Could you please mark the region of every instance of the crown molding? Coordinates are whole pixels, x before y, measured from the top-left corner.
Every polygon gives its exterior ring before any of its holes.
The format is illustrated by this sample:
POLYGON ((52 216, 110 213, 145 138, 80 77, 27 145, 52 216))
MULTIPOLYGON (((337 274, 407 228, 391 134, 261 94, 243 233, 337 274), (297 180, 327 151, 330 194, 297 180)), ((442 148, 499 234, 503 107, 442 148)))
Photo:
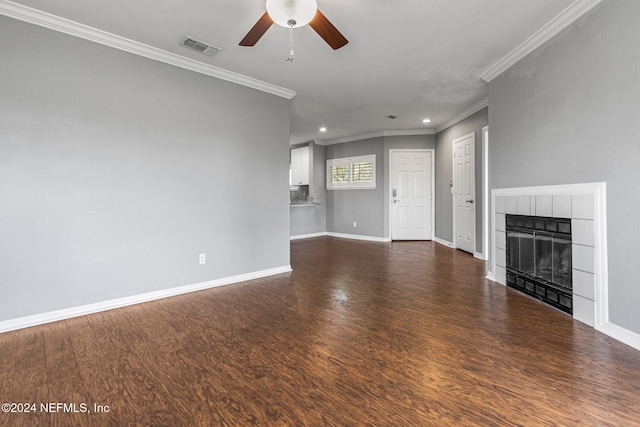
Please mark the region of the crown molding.
POLYGON ((22 21, 114 48, 143 57, 175 66, 212 77, 258 90, 288 99, 292 99, 297 92, 223 69, 175 54, 107 32, 73 21, 32 8, 6 0, 0 0, 0 14, 22 21))
POLYGON ((464 110, 452 119, 436 128, 434 132, 438 133, 450 127, 472 115, 484 108, 488 106, 488 96, 479 101, 464 110))
POLYGON ((603 0, 576 0, 563 11, 525 41, 483 73, 480 77, 487 82, 491 81, 514 65, 523 58, 548 41, 600 4, 603 0))
POLYGON ((383 136, 402 136, 423 135, 434 135, 436 132, 432 129, 416 129, 414 130, 397 130, 383 131, 383 136))
POLYGON ((374 138, 392 136, 402 136, 425 135, 434 135, 436 132, 432 129, 416 129, 414 130, 398 130, 380 131, 369 133, 356 135, 334 139, 320 140, 316 139, 312 141, 318 145, 324 145, 324 146, 370 139, 374 138))
POLYGON ((484 108, 488 106, 488 97, 484 97, 464 110, 452 119, 440 126, 434 129, 399 130, 381 131, 357 135, 334 139, 322 140, 314 140, 312 141, 318 145, 331 145, 356 141, 380 137, 393 136, 429 135, 433 135, 442 131, 474 114, 484 108))

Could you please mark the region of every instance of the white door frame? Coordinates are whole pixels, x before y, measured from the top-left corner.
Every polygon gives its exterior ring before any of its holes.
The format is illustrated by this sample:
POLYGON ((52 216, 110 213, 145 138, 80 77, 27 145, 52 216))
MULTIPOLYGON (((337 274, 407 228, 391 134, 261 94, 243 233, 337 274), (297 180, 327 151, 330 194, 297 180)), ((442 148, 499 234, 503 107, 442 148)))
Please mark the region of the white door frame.
MULTIPOLYGON (((456 243, 456 199, 454 190, 456 185, 455 178, 455 144, 460 141, 473 137, 474 143, 474 167, 475 165, 475 152, 476 132, 471 132, 453 140, 451 147, 452 169, 452 180, 453 186, 451 187, 452 199, 452 216, 453 220, 452 229, 453 233, 452 244, 453 248, 457 248, 456 243)), ((475 237, 476 229, 476 225, 475 221, 477 213, 474 204, 474 220, 472 221, 473 227, 473 249, 472 255, 476 256, 476 241, 475 237)), ((474 168, 474 194, 475 192, 475 166, 474 168)), ((475 196, 477 200, 477 194, 475 196)))
POLYGON ((387 183, 388 183, 387 188, 386 197, 388 197, 388 203, 389 221, 388 226, 389 234, 389 239, 393 241, 393 236, 392 232, 393 226, 393 199, 390 194, 391 190, 391 177, 393 172, 392 163, 392 153, 397 152, 430 152, 432 160, 430 170, 431 168, 431 240, 434 240, 435 236, 435 156, 435 149, 389 149, 388 158, 388 167, 389 173, 387 183))
POLYGON ((488 179, 488 165, 489 143, 489 126, 484 126, 482 130, 482 179, 483 225, 482 237, 483 239, 483 251, 480 258, 486 261, 489 260, 489 238, 490 208, 489 188, 488 179))

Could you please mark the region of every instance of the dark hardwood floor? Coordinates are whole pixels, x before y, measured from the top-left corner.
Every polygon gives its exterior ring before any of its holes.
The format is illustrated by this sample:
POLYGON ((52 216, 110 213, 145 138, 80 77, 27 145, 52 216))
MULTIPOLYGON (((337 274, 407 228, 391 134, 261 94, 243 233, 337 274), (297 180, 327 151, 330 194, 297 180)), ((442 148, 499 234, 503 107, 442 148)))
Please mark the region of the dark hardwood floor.
POLYGON ((640 426, 640 353, 551 308, 484 278, 484 263, 464 253, 429 242, 374 243, 327 238, 294 241, 291 245, 293 273, 222 287, 26 329, 0 334, 0 402, 37 403, 36 413, 0 413, 0 425, 119 426, 141 425, 304 426, 479 426, 640 426), (40 403, 60 412, 43 412, 40 403), (94 404, 103 406, 96 414, 94 404))

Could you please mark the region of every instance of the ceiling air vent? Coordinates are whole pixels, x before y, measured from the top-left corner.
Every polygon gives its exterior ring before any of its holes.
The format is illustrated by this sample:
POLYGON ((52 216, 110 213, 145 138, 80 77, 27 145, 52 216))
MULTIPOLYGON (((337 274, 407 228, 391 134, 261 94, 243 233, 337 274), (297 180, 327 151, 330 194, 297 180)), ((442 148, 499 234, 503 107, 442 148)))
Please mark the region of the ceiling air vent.
POLYGON ((212 56, 222 49, 202 42, 194 39, 190 37, 186 37, 185 39, 180 42, 180 45, 208 56, 212 56))

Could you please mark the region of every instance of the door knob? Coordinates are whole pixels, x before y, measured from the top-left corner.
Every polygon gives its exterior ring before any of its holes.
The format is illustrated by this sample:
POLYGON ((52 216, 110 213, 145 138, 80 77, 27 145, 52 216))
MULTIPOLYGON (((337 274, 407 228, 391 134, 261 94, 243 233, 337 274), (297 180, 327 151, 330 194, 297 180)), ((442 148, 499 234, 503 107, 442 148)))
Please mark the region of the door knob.
POLYGON ((473 200, 466 200, 466 203, 473 203, 473 200))

